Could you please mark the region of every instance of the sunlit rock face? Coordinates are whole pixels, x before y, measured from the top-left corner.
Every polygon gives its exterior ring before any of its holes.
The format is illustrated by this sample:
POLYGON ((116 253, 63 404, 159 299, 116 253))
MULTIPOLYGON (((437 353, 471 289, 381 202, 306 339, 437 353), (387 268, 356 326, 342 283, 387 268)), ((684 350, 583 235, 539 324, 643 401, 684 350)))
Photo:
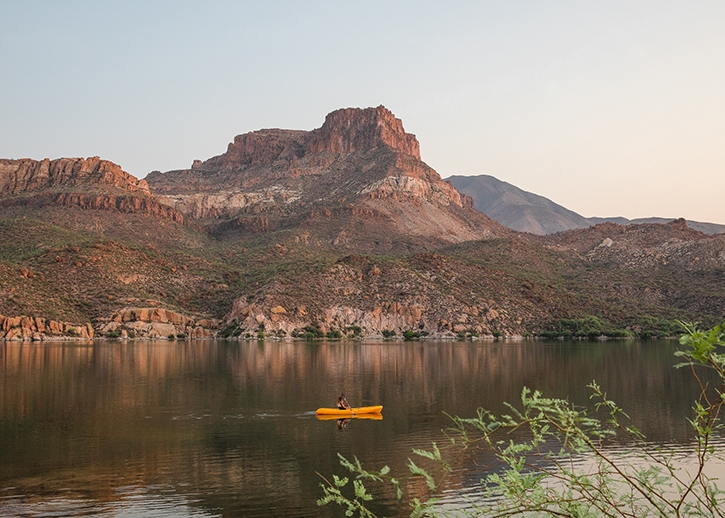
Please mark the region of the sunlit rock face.
POLYGON ((105 186, 115 187, 137 193, 149 195, 148 185, 145 180, 140 180, 122 170, 120 166, 112 162, 95 157, 85 158, 63 158, 52 160, 46 159, 42 160, 22 159, 18 160, 0 159, 0 195, 17 194, 61 187, 76 186, 83 184, 97 184, 105 186))
POLYGON ((363 251, 392 251, 399 242, 406 251, 507 234, 507 230, 473 208, 472 199, 461 194, 420 159, 420 148, 415 136, 405 132, 402 122, 383 106, 373 108, 345 108, 328 114, 322 126, 310 131, 267 129, 236 136, 224 154, 202 161, 196 159, 190 169, 162 173, 153 171, 147 178, 151 191, 188 217, 197 220, 217 234, 270 232, 281 229, 303 230, 312 242, 363 251))
POLYGON ((88 158, 67 158, 35 160, 31 159, 0 159, 0 208, 23 207, 34 208, 50 206, 146 214, 170 219, 178 223, 184 223, 184 216, 166 203, 161 203, 151 195, 146 180, 140 180, 126 172, 118 164, 96 157, 88 158))

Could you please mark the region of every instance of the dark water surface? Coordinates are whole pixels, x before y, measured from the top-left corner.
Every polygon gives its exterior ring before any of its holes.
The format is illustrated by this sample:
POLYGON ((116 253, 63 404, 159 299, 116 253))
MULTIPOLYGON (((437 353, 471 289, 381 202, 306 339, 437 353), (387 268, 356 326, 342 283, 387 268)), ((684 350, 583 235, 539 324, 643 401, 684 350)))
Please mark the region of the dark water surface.
MULTIPOLYGON (((336 454, 355 455, 368 467, 378 469, 387 463, 401 474, 413 447, 428 447, 450 423, 444 412, 471 417, 479 406, 502 412, 501 401, 517 401, 523 385, 585 405, 589 394, 586 384, 596 379, 612 399, 622 404, 649 439, 669 444, 689 445, 691 434, 686 422, 697 388, 688 369, 674 369, 676 342, 393 342, 314 343, 288 342, 132 342, 0 344, 0 516, 342 516, 340 508, 318 508, 315 500, 321 496, 319 475, 342 474, 336 454), (319 406, 333 406, 340 391, 356 406, 384 404, 383 421, 353 420, 341 431, 336 421, 318 421, 313 412, 319 406)), ((382 499, 378 511, 384 515, 406 514, 395 501, 382 499)), ((458 488, 475 485, 477 477, 450 477, 458 488)))

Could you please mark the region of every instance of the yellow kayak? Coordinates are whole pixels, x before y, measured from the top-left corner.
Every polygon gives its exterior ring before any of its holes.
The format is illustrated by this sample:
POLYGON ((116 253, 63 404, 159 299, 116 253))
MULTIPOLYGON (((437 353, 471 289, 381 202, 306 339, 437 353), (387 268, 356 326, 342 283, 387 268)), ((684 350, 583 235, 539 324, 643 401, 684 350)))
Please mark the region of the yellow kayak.
POLYGON ((382 404, 377 406, 357 407, 343 410, 336 408, 320 408, 316 410, 316 415, 328 415, 342 418, 368 414, 380 414, 383 408, 382 404))
POLYGON ((322 414, 317 414, 316 418, 321 421, 337 420, 342 419, 357 419, 378 420, 382 420, 383 418, 382 414, 378 413, 374 413, 370 414, 357 414, 354 416, 351 415, 347 416, 330 415, 322 414))

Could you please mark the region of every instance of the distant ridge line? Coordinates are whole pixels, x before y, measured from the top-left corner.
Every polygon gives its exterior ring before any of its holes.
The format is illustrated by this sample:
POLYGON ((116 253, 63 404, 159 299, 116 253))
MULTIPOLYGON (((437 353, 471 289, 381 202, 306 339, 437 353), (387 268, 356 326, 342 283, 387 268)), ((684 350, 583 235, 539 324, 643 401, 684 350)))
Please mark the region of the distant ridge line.
MULTIPOLYGON (((488 175, 466 176, 457 175, 446 178, 457 190, 473 199, 475 208, 505 226, 518 231, 541 235, 547 235, 569 230, 584 228, 607 222, 619 224, 624 226, 633 224, 656 223, 664 224, 679 218, 668 218, 656 217, 629 219, 622 217, 595 217, 587 218, 544 197, 521 189, 509 183, 488 175)), ((725 233, 725 225, 687 220, 688 227, 710 235, 725 233)))

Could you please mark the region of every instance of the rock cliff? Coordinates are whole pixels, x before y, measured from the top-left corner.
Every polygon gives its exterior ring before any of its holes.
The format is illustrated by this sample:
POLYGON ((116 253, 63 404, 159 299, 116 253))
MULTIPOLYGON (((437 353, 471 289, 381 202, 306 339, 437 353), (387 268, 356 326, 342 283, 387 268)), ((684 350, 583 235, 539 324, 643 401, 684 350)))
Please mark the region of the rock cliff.
POLYGON ((184 215, 166 203, 160 203, 150 192, 146 181, 138 179, 124 171, 117 164, 97 157, 84 158, 63 158, 52 160, 47 159, 41 160, 22 159, 18 160, 0 159, 0 207, 38 207, 57 206, 147 214, 169 219, 179 223, 184 223, 184 215))
POLYGON ((98 157, 84 158, 63 158, 52 160, 47 159, 41 160, 22 159, 18 160, 0 159, 0 194, 5 195, 19 194, 31 191, 47 190, 52 188, 94 184, 115 187, 131 192, 149 195, 148 185, 145 180, 140 180, 122 170, 120 166, 98 157))
POLYGON ((140 308, 136 307, 126 307, 113 314, 108 322, 100 326, 99 332, 105 337, 165 339, 182 338, 198 339, 203 338, 213 338, 219 326, 220 321, 209 319, 196 319, 168 309, 153 307, 140 308))
POLYGON ((311 243, 337 246, 354 251, 393 251, 398 243, 402 250, 425 249, 443 244, 510 234, 508 230, 473 208, 472 199, 461 194, 420 159, 419 144, 414 135, 406 133, 400 120, 384 107, 363 109, 349 108, 329 113, 321 127, 310 131, 271 129, 238 135, 223 154, 204 161, 197 161, 187 170, 150 173, 147 178, 151 191, 167 200, 168 204, 189 217, 200 221, 214 234, 235 233, 236 237, 284 229, 309 235, 311 243))
POLYGON ((359 151, 365 151, 379 147, 386 146, 420 160, 420 153, 419 144, 415 136, 404 131, 402 122, 383 106, 375 108, 360 109, 356 108, 341 109, 328 114, 322 127, 311 132, 309 141, 306 148, 307 153, 320 153, 326 151, 333 154, 348 153, 359 151))
POLYGON ((13 341, 39 341, 50 340, 92 339, 96 332, 90 323, 76 324, 38 317, 27 316, 23 315, 12 317, 6 317, 0 314, 0 340, 13 341))

